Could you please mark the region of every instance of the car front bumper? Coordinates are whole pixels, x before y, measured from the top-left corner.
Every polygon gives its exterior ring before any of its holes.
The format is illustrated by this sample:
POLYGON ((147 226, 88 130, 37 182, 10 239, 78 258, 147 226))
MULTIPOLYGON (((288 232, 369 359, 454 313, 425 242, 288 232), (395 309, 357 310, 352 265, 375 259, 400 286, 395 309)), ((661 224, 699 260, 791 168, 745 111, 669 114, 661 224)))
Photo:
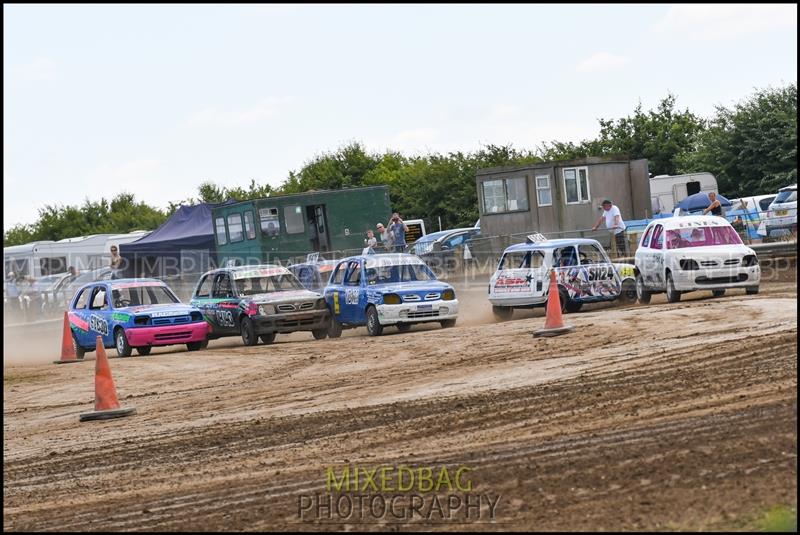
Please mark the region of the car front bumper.
POLYGON ((317 309, 301 312, 296 312, 277 314, 262 316, 250 316, 254 323, 255 330, 257 335, 275 333, 289 333, 297 331, 310 331, 327 328, 329 324, 330 314, 327 309, 317 309))
POLYGON ((381 325, 394 325, 402 323, 406 324, 440 321, 445 320, 456 320, 458 313, 458 299, 445 301, 440 300, 416 303, 404 303, 396 305, 381 304, 376 306, 378 314, 379 321, 381 325))
POLYGON ((145 327, 137 327, 125 329, 125 334, 130 346, 134 347, 147 346, 161 346, 205 341, 210 328, 208 323, 203 321, 186 324, 165 326, 145 327))
POLYGON ((678 270, 672 271, 674 286, 677 291, 689 291, 709 289, 711 290, 718 289, 758 286, 760 282, 760 266, 756 266, 720 269, 678 270))

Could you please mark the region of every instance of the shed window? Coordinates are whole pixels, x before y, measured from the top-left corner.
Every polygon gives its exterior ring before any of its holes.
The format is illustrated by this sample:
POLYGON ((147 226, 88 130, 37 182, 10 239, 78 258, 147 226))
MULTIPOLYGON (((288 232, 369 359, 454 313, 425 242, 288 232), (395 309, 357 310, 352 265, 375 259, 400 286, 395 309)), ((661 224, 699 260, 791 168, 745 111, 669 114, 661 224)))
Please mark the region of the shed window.
POLYGON ((244 239, 242 227, 242 215, 239 213, 234 213, 227 216, 228 225, 228 229, 229 241, 232 243, 242 241, 244 239))
POLYGON ((246 210, 244 214, 245 231, 247 239, 250 240, 255 239, 256 233, 255 233, 253 212, 250 210, 246 210))
POLYGON ((566 204, 572 204, 585 203, 589 202, 590 196, 587 171, 587 167, 571 168, 563 170, 563 175, 566 204))
POLYGON ((303 211, 301 206, 293 205, 284 207, 284 219, 286 227, 286 232, 289 234, 301 233, 305 231, 305 227, 303 219, 303 211))
POLYGON ((496 213, 528 210, 528 206, 527 186, 525 178, 510 178, 506 179, 489 180, 482 183, 483 191, 484 213, 496 213))
POLYGON ((552 195, 549 175, 541 175, 535 177, 537 194, 537 201, 539 206, 548 206, 552 205, 552 195))
POLYGON ((215 229, 217 241, 217 245, 223 245, 227 243, 226 235, 225 222, 224 217, 218 217, 215 221, 215 229))
POLYGON ((270 208, 263 208, 259 209, 260 225, 262 233, 267 236, 272 237, 278 236, 280 233, 280 226, 278 210, 277 208, 272 207, 270 208))

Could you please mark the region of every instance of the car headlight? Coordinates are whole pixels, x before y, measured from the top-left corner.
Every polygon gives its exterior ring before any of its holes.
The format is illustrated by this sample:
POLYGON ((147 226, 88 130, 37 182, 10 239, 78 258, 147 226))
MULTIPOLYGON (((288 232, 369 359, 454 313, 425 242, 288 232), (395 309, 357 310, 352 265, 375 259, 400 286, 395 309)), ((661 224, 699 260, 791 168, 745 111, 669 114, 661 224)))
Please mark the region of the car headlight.
POLYGON ((134 324, 137 325, 147 325, 149 321, 150 317, 148 316, 136 316, 134 319, 134 324))
POLYGON ((455 298, 455 293, 453 289, 448 289, 443 292, 442 296, 442 300, 448 301, 456 299, 455 298))
POLYGON ((317 300, 316 307, 318 309, 325 309, 327 306, 325 300, 321 298, 317 300))
POLYGON ((259 315, 270 315, 275 313, 275 309, 273 305, 266 304, 264 305, 259 305, 258 307, 258 311, 259 315))
POLYGON ((756 256, 754 255, 745 255, 742 260, 742 264, 741 265, 745 267, 749 267, 758 265, 758 260, 756 256))
POLYGON ((402 301, 399 295, 390 293, 383 296, 383 303, 386 304, 394 305, 401 304, 402 301))
POLYGON ((682 259, 679 263, 682 270, 699 270, 699 265, 695 260, 691 259, 682 259))

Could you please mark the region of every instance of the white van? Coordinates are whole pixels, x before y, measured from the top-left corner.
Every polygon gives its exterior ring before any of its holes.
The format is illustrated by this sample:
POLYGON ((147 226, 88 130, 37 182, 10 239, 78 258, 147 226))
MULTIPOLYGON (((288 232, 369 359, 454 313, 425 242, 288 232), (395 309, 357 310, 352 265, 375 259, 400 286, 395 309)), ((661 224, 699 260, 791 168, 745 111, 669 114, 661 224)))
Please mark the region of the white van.
POLYGON ((797 226, 797 185, 795 184, 780 189, 776 197, 769 207, 766 222, 766 228, 767 236, 792 232, 796 232, 797 226))
POLYGON ((658 175, 649 179, 651 202, 651 207, 653 215, 673 212, 677 204, 688 196, 696 193, 703 192, 707 193, 712 192, 718 193, 717 181, 710 172, 697 173, 680 175, 658 175))

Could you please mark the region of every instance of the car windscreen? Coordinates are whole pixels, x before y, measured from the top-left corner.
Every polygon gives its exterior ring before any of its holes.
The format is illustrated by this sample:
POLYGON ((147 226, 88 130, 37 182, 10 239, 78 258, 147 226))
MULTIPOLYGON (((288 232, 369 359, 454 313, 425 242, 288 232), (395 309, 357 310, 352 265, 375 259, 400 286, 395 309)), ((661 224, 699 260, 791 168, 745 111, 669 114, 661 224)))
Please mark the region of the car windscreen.
POLYGON ((235 279, 235 290, 238 296, 245 296, 285 291, 290 290, 302 290, 303 286, 293 274, 289 273, 281 273, 281 274, 270 276, 259 276, 240 278, 235 279))
POLYGON ((542 266, 544 262, 544 254, 540 251, 532 251, 515 251, 506 253, 501 260, 499 267, 499 269, 525 269, 538 268, 542 266))
POLYGON ((675 249, 697 247, 723 245, 735 245, 742 244, 741 239, 737 233, 732 227, 724 226, 711 226, 705 227, 684 228, 667 231, 666 241, 668 249, 675 249))
POLYGON ((173 304, 180 303, 178 299, 166 286, 152 285, 136 285, 138 286, 112 288, 112 301, 115 308, 131 306, 173 304))
POLYGON ((773 203, 777 204, 782 203, 792 202, 796 202, 797 198, 797 194, 796 190, 786 190, 778 193, 778 194, 773 203))
POLYGON ((409 282, 426 281, 436 280, 435 276, 425 264, 400 264, 396 265, 379 265, 366 268, 366 276, 368 285, 409 282))

